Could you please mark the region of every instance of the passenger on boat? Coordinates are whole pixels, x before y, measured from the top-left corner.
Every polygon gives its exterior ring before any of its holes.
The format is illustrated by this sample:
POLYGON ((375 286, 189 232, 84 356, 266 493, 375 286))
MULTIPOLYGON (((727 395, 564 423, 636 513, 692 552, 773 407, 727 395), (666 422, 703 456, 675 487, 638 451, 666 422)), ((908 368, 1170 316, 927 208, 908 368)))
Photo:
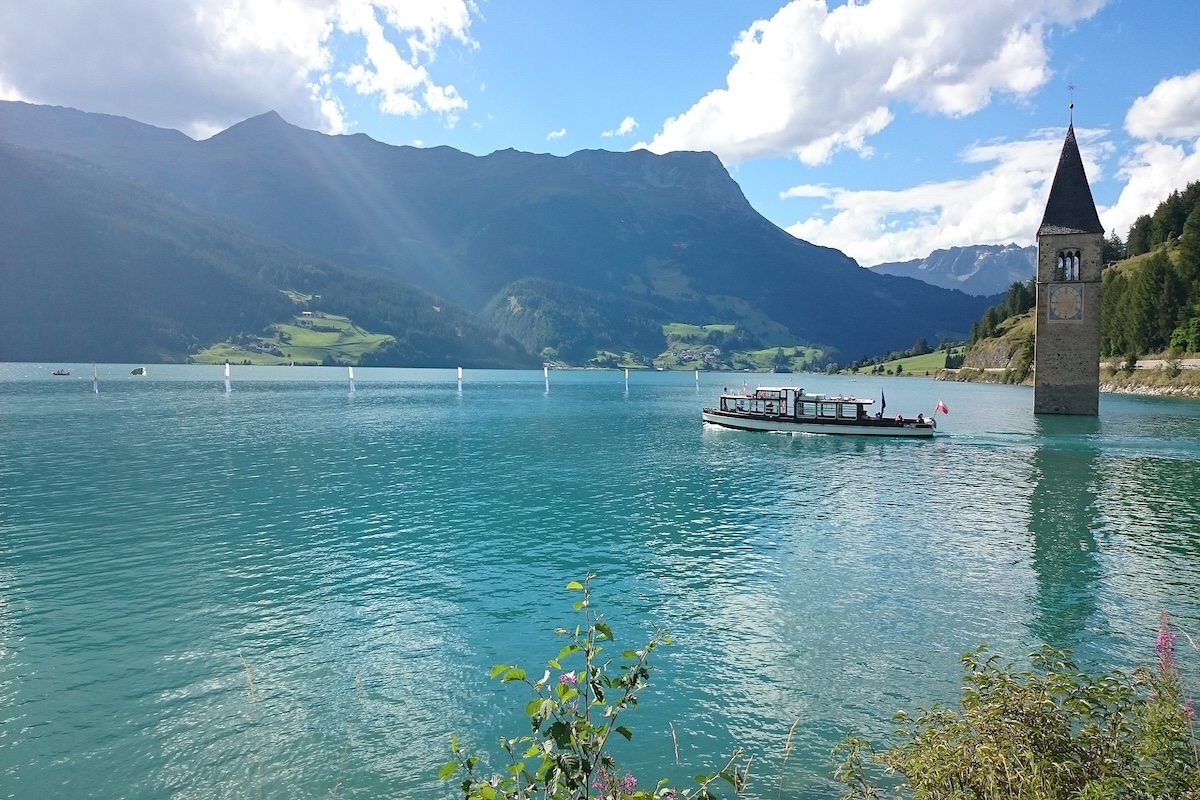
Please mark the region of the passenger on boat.
POLYGON ((897 414, 895 421, 898 423, 903 423, 904 419, 902 415, 903 414, 897 414))
POLYGON ((915 421, 919 424, 924 423, 925 419, 924 418, 923 413, 919 413, 915 421))

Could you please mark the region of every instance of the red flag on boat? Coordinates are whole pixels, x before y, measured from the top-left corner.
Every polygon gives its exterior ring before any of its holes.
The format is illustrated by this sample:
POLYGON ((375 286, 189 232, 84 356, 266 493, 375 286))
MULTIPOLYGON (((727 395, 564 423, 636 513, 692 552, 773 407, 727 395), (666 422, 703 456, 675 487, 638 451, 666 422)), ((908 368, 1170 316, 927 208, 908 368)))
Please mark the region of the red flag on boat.
POLYGON ((937 404, 935 409, 935 413, 939 411, 947 415, 949 414, 948 408, 946 406, 940 399, 937 404))

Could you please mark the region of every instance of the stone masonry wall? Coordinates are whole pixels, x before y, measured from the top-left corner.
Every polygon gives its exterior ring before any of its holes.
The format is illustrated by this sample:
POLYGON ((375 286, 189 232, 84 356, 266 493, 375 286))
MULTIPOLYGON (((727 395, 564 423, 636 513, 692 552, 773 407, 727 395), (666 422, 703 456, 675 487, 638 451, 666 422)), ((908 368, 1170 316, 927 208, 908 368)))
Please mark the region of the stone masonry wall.
POLYGON ((1034 413, 1039 414, 1065 414, 1094 415, 1098 413, 1101 286, 1101 234, 1063 234, 1041 236, 1039 241, 1037 281, 1034 401, 1034 413), (1081 255, 1079 280, 1069 282, 1082 287, 1083 303, 1081 318, 1077 320, 1054 320, 1049 317, 1050 286, 1064 281, 1054 279, 1057 254, 1064 250, 1079 250, 1081 255))

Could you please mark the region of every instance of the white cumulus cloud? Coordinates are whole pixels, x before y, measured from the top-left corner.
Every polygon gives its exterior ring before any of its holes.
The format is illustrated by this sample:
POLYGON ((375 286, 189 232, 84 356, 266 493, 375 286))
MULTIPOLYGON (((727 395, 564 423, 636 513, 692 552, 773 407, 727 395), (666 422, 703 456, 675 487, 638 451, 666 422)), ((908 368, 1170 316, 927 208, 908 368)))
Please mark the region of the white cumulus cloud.
POLYGON ((548 133, 546 137, 547 141, 552 141, 563 138, 567 134, 567 130, 565 127, 558 130, 552 131, 548 133))
POLYGON ((1168 78, 1157 84, 1149 95, 1137 98, 1130 107, 1125 119, 1125 128, 1132 135, 1140 139, 1179 138, 1200 138, 1200 69, 1187 75, 1168 78))
POLYGON ((450 40, 471 48, 470 26, 476 10, 473 0, 112 0, 96 4, 81 4, 72 0, 39 0, 35 3, 0 3, 0 87, 5 97, 119 114, 201 136, 272 108, 295 123, 331 132, 343 131, 347 123, 337 89, 342 85, 374 100, 383 113, 413 115, 428 111, 440 114, 451 124, 467 105, 454 86, 439 84, 430 68, 439 49, 450 40))
POLYGON ((639 126, 634 117, 630 116, 626 116, 615 130, 602 131, 601 136, 605 138, 622 137, 629 135, 639 126))
POLYGON ((712 149, 726 164, 792 153, 808 164, 821 163, 843 148, 869 155, 868 139, 892 122, 891 104, 904 103, 929 112, 952 116, 966 115, 986 106, 997 92, 1023 98, 1044 84, 1050 75, 1045 40, 1049 27, 1070 24, 1093 15, 1106 0, 989 0, 980 3, 957 0, 876 0, 846 3, 831 10, 825 0, 793 0, 769 19, 757 21, 738 37, 731 50, 734 61, 723 88, 716 88, 679 116, 668 119, 650 142, 639 144, 655 152, 712 149))
MULTIPOLYGON (((968 179, 928 183, 901 190, 855 190, 824 186, 800 185, 782 193, 782 197, 827 198, 826 214, 803 220, 786 229, 795 236, 817 244, 840 249, 864 265, 923 258, 935 249, 980 244, 1030 244, 1039 225, 1065 135, 1062 129, 1035 132, 1028 140, 975 145, 960 155, 963 162, 986 167, 968 179)), ((1099 159, 1112 150, 1105 138, 1107 131, 1076 130, 1089 179, 1096 180, 1100 174, 1099 159)))
POLYGON ((1101 212, 1101 220, 1107 230, 1116 232, 1124 239, 1131 225, 1139 216, 1151 213, 1173 191, 1183 189, 1188 183, 1200 180, 1200 139, 1185 146, 1157 141, 1140 143, 1131 153, 1123 158, 1116 174, 1126 182, 1115 204, 1101 212))
POLYGON ((1139 216, 1150 213, 1173 191, 1182 189, 1190 182, 1200 180, 1200 70, 1187 75, 1175 76, 1160 81, 1149 94, 1138 98, 1132 103, 1125 117, 1125 130, 1140 141, 1121 161, 1117 174, 1125 183, 1116 203, 1100 215, 1107 230, 1116 230, 1123 238, 1132 224, 1139 216))

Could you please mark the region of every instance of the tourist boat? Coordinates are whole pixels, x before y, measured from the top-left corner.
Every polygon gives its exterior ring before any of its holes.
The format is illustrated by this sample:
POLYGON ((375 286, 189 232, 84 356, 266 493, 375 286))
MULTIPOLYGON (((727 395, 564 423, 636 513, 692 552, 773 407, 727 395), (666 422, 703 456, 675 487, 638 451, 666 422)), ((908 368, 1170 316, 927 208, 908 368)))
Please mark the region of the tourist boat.
POLYGON ((934 435, 936 424, 932 416, 918 415, 915 419, 899 415, 886 419, 881 412, 873 415, 867 409, 875 402, 870 399, 804 393, 801 387, 758 387, 751 393, 720 395, 719 406, 702 409, 702 421, 732 429, 777 432, 928 438, 934 435))
POLYGON ((70 372, 65 369, 58 369, 52 372, 52 376, 69 376, 70 372))

